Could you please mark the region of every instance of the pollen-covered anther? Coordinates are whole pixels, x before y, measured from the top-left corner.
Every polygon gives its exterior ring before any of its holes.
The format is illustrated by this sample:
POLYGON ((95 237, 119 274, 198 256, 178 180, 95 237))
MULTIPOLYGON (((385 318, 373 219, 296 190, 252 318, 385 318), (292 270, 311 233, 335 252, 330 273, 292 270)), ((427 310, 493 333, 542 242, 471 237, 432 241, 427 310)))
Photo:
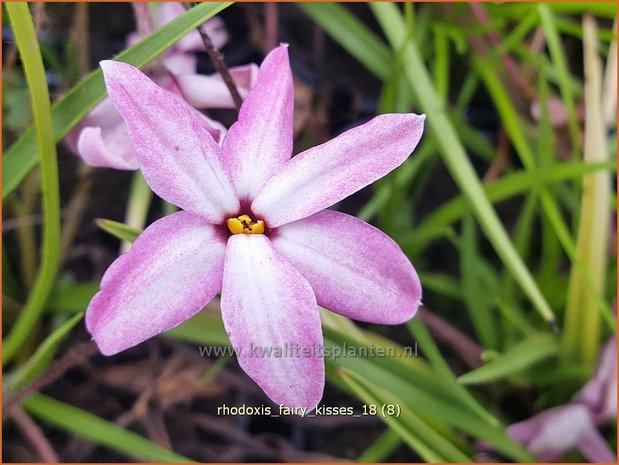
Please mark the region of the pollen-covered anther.
POLYGON ((230 218, 227 220, 227 224, 229 231, 233 234, 263 234, 265 231, 265 225, 263 220, 252 221, 254 220, 248 215, 245 214, 235 218, 230 218))

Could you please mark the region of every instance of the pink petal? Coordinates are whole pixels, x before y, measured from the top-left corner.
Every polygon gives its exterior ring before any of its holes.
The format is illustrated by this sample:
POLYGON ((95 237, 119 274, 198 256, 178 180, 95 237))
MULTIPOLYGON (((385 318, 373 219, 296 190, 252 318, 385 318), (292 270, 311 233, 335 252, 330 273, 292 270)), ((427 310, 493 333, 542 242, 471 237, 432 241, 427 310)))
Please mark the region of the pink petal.
POLYGON ((112 355, 142 342, 181 323, 195 314, 217 294, 221 287, 225 246, 225 239, 217 228, 200 217, 187 212, 178 212, 154 222, 138 237, 128 253, 121 255, 107 270, 101 282, 101 289, 91 301, 86 314, 86 325, 102 353, 106 355, 112 355))
POLYGON ((112 129, 123 123, 123 120, 116 110, 113 104, 109 98, 105 98, 88 113, 65 137, 65 142, 69 148, 73 153, 78 154, 77 149, 77 141, 84 127, 101 127, 102 130, 112 129))
POLYGON ((595 427, 591 427, 583 433, 578 442, 578 447, 582 454, 589 462, 596 463, 617 463, 617 454, 610 448, 605 439, 595 427))
POLYGON ((239 199, 252 200, 265 182, 291 157, 293 137, 293 108, 294 104, 292 75, 289 64, 287 46, 280 46, 267 55, 259 70, 257 83, 245 100, 240 111, 238 120, 229 130, 223 144, 224 160, 235 186, 239 199))
POLYGON ((226 250, 221 304, 223 321, 242 368, 265 392, 275 403, 313 409, 321 399, 325 379, 320 318, 314 295, 308 282, 285 260, 276 252, 266 235, 238 235, 230 236, 226 250))
MULTIPOLYGON (((214 74, 209 76, 197 74, 176 75, 176 82, 185 99, 193 106, 197 108, 234 108, 234 103, 227 87, 219 74, 214 74)), ((242 98, 246 97, 251 88, 255 85, 257 76, 258 68, 255 64, 230 68, 230 72, 240 94, 242 98)))
POLYGON ((410 114, 388 114, 378 116, 367 123, 352 129, 328 142, 297 155, 278 171, 265 185, 253 202, 252 209, 255 214, 265 219, 269 227, 273 228, 311 215, 332 205, 368 185, 391 171, 402 163, 415 148, 422 135, 425 116, 410 114))
POLYGON ((77 143, 77 151, 79 155, 88 165, 98 167, 106 167, 121 170, 134 170, 138 169, 137 157, 134 146, 132 142, 125 124, 121 122, 114 130, 108 130, 104 137, 101 127, 87 127, 82 130, 77 143))
POLYGON ((575 449, 582 438, 595 429, 590 413, 584 404, 568 404, 563 406, 548 409, 533 417, 522 422, 512 425, 507 429, 510 435, 524 444, 537 459, 544 462, 554 461, 559 459, 571 450, 575 449))
POLYGON ((415 313, 421 301, 421 286, 414 268, 396 243, 384 233, 359 219, 339 212, 326 210, 278 228, 272 236, 273 245, 309 282, 316 296, 318 304, 330 310, 357 320, 385 324, 397 324, 409 320, 415 313))
POLYGON ((574 400, 583 402, 588 405, 594 414, 594 418, 596 422, 601 423, 617 417, 617 340, 614 336, 604 347, 601 353, 596 371, 592 379, 590 379, 584 387, 574 398, 574 400))
POLYGON ((221 150, 204 126, 203 121, 194 110, 179 98, 159 87, 140 71, 128 64, 112 61, 101 61, 109 94, 117 109, 125 120, 138 154, 138 162, 146 180, 156 194, 185 210, 202 215, 210 222, 221 223, 229 216, 238 212, 240 206, 231 183, 224 170, 221 160, 221 150))
MULTIPOLYGON (((208 34, 215 48, 219 49, 225 45, 229 38, 225 25, 222 19, 218 17, 214 17, 209 20, 203 26, 208 34)), ((186 12, 181 3, 176 2, 168 2, 160 4, 158 15, 158 25, 161 27, 186 12)), ((203 51, 205 48, 200 34, 194 30, 185 36, 179 41, 175 45, 178 49, 186 52, 191 51, 203 51)))
POLYGON ((178 52, 173 52, 165 55, 163 58, 164 63, 167 69, 174 75, 179 75, 195 73, 196 72, 197 56, 194 54, 178 52))
POLYGON ((159 4, 159 7, 157 13, 157 22, 158 28, 168 23, 184 13, 185 11, 181 3, 175 2, 164 2, 159 4))

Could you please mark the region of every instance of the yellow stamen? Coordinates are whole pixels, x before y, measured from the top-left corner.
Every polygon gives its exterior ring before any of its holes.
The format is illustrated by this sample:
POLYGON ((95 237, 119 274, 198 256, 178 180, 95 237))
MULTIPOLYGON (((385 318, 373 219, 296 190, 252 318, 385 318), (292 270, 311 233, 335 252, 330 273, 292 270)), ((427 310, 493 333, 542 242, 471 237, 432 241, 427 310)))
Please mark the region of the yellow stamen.
POLYGON ((243 226, 240 220, 236 218, 231 218, 227 220, 227 225, 229 229, 232 234, 239 234, 243 232, 243 226))
POLYGON ((251 231, 252 234, 263 234, 265 230, 264 222, 262 220, 258 220, 253 226, 252 230, 251 231))
POLYGON ((249 215, 245 214, 235 218, 228 218, 227 223, 228 228, 232 234, 263 234, 265 231, 265 226, 264 221, 260 220, 254 222, 249 215))

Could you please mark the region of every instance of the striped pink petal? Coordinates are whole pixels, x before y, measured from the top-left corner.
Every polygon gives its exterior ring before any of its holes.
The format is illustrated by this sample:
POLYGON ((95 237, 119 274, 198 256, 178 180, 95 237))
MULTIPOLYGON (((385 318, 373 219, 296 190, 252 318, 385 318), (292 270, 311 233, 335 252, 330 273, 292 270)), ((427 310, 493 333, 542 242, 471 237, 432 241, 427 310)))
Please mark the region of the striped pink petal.
POLYGON ((229 214, 238 212, 239 206, 232 184, 225 172, 221 160, 221 150, 204 126, 203 119, 196 115, 196 111, 178 97, 163 89, 134 67, 124 63, 104 60, 101 64, 110 97, 127 125, 138 154, 138 162, 146 180, 155 193, 164 199, 188 211, 201 215, 213 223, 222 223, 229 214))
POLYGON ((352 129, 330 141, 299 154, 279 169, 266 183, 252 203, 253 212, 265 219, 270 228, 277 227, 290 222, 307 217, 332 205, 375 181, 390 172, 402 163, 414 149, 421 138, 425 117, 412 114, 386 114, 375 117, 367 123, 352 129))
POLYGON ((399 324, 411 318, 419 307, 421 299, 421 286, 413 266, 396 243, 384 233, 359 219, 339 212, 325 210, 304 219, 289 223, 277 229, 272 237, 273 245, 309 282, 316 296, 318 304, 330 310, 357 320, 385 324, 399 324))
POLYGON ((102 353, 106 355, 112 355, 142 342, 181 323, 195 314, 219 292, 222 280, 225 245, 225 239, 217 228, 198 216, 187 212, 178 212, 160 219, 148 227, 136 240, 128 253, 121 255, 107 270, 101 282, 101 289, 91 301, 86 314, 86 325, 102 353))
POLYGON ((284 259, 277 253, 266 235, 239 235, 230 236, 226 250, 221 304, 223 321, 242 368, 265 392, 275 403, 313 409, 321 398, 324 385, 324 363, 321 350, 322 338, 320 318, 314 295, 308 282, 284 259))
POLYGON ((232 125, 228 132, 223 145, 224 161, 229 174, 234 183, 239 199, 251 201, 263 185, 291 156, 293 139, 293 119, 294 101, 292 76, 289 64, 287 47, 282 45, 269 53, 260 67, 256 84, 243 103, 236 123, 232 125))

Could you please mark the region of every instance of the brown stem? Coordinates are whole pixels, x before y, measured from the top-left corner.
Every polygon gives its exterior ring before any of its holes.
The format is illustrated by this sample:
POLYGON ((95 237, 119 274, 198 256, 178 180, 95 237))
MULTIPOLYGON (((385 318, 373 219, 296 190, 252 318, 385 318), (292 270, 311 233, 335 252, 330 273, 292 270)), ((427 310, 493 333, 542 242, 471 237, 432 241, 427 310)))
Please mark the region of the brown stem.
POLYGON ((84 165, 80 168, 78 186, 69 204, 65 211, 66 215, 66 220, 63 228, 60 251, 61 263, 65 263, 69 249, 73 243, 84 212, 88 204, 89 196, 93 183, 93 176, 94 168, 84 165))
MULTIPOLYGON (((234 82, 227 66, 225 63, 221 54, 214 46, 210 38, 206 32, 204 26, 198 26, 197 29, 204 43, 208 55, 217 71, 221 76, 231 95, 237 111, 241 109, 242 99, 234 82)), ((192 6, 187 3, 182 3, 186 10, 192 6)))
POLYGON ((40 428, 21 408, 15 408, 11 414, 12 418, 36 451, 41 459, 42 462, 51 463, 56 463, 60 462, 56 453, 40 428))
MULTIPOLYGON (((532 98, 536 93, 531 89, 526 80, 521 74, 518 66, 513 57, 508 54, 502 54, 501 58, 506 71, 512 81, 527 97, 532 98)), ((483 25, 487 25, 491 22, 487 12, 482 4, 474 3, 469 3, 468 5, 478 22, 483 25)), ((495 31, 488 31, 488 37, 493 47, 499 49, 502 45, 502 41, 500 35, 495 31)))
POLYGON ((278 7, 277 3, 268 2, 264 4, 265 22, 265 44, 267 52, 273 49, 277 46, 278 36, 278 7))
POLYGON ((85 361, 97 352, 97 348, 93 341, 88 341, 75 346, 62 357, 51 365, 41 376, 26 386, 16 394, 3 402, 3 418, 13 410, 27 396, 42 389, 58 379, 67 371, 85 361))
POLYGON ((509 138, 503 125, 499 130, 497 151, 496 152, 496 156, 483 178, 483 183, 488 184, 495 181, 501 174, 507 166, 509 159, 509 138))
POLYGON ((77 66, 80 75, 86 75, 90 69, 89 38, 88 28, 89 22, 89 7, 88 3, 82 2, 75 4, 74 16, 72 25, 71 40, 75 46, 77 66))
POLYGON ((419 315, 437 340, 454 348, 466 364, 472 368, 476 368, 482 365, 482 361, 481 356, 482 352, 482 348, 463 333, 443 319, 424 308, 418 310, 419 315))

